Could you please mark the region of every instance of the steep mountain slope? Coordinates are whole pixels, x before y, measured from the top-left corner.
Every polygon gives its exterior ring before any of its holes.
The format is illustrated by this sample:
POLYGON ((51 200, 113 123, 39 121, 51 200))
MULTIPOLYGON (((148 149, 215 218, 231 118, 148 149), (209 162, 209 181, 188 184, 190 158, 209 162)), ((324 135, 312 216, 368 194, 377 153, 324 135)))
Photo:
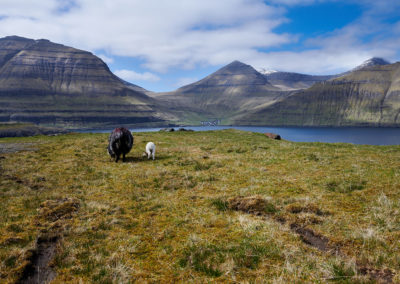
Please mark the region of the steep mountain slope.
POLYGON ((133 85, 128 85, 119 78, 112 74, 106 64, 100 59, 89 52, 84 51, 51 42, 47 40, 34 40, 13 36, 0 39, 0 121, 22 121, 46 124, 54 124, 75 127, 80 127, 113 124, 135 124, 163 122, 163 113, 155 111, 159 108, 153 99, 140 92, 140 87, 133 85))
POLYGON ((400 63, 392 64, 365 66, 336 79, 315 84, 309 89, 292 94, 283 100, 257 111, 242 116, 234 122, 238 124, 250 124, 308 126, 400 126, 400 63))
POLYGON ((240 113, 270 104, 288 95, 288 93, 280 91, 280 89, 271 85, 266 78, 252 67, 238 61, 234 61, 210 75, 199 81, 181 88, 173 92, 168 93, 150 94, 167 105, 184 121, 195 123, 202 119, 213 117, 222 119, 224 123, 229 123, 230 119, 240 113))

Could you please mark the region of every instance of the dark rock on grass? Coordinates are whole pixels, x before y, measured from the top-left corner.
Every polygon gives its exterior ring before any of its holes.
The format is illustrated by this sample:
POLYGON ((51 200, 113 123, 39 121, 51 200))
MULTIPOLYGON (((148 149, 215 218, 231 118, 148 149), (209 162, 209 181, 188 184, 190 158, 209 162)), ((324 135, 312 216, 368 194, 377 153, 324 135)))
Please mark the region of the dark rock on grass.
POLYGON ((180 128, 177 130, 176 130, 173 128, 164 128, 159 130, 159 131, 164 132, 169 132, 182 131, 186 131, 191 132, 195 131, 191 129, 186 129, 182 127, 180 128))
POLYGON ((176 130, 173 128, 162 128, 164 129, 160 129, 160 131, 167 132, 173 132, 176 130))
POLYGON ((281 140, 281 136, 277 134, 271 133, 265 133, 264 135, 268 137, 269 138, 277 140, 281 140))

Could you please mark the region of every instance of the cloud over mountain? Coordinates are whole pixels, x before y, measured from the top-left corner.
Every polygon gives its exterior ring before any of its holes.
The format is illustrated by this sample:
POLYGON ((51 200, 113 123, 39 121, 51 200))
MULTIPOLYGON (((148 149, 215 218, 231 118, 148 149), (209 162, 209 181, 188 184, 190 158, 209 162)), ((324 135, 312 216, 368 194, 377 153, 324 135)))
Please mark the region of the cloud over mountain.
POLYGON ((258 67, 313 73, 328 73, 347 69, 373 56, 381 56, 395 61, 399 55, 400 22, 394 19, 392 14, 400 8, 400 4, 388 0, 378 1, 365 0, 357 1, 275 0, 271 1, 253 0, 219 0, 187 1, 173 0, 169 1, 155 0, 148 1, 104 0, 71 0, 67 1, 49 0, 35 1, 3 0, 1 4, 0 19, 0 37, 15 34, 32 38, 45 38, 87 50, 99 51, 112 61, 112 56, 138 57, 142 62, 142 67, 155 72, 165 72, 172 69, 191 69, 198 66, 219 66, 234 60, 240 60, 258 67), (276 29, 292 20, 286 16, 288 10, 297 5, 317 5, 328 2, 343 3, 355 3, 362 7, 362 15, 352 22, 333 31, 316 36, 303 35, 307 40, 299 41, 299 34, 276 29), (293 50, 289 45, 298 45, 293 50))

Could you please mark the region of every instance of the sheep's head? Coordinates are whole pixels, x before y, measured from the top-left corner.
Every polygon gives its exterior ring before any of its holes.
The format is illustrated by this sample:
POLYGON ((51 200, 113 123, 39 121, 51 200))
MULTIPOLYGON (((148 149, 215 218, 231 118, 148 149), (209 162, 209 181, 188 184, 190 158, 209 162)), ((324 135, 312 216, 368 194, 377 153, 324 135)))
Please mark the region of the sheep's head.
POLYGON ((143 158, 147 157, 147 153, 145 152, 143 152, 142 155, 143 158))
POLYGON ((115 154, 109 146, 107 147, 107 151, 111 158, 115 158, 115 154))

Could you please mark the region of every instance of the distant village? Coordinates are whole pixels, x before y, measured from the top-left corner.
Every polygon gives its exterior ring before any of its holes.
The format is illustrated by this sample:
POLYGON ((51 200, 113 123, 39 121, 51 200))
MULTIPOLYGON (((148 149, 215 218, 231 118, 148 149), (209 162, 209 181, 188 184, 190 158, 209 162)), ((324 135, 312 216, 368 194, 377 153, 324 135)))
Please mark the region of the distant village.
POLYGON ((205 121, 201 121, 201 125, 204 126, 216 126, 220 124, 221 123, 221 119, 215 118, 213 118, 205 121))

